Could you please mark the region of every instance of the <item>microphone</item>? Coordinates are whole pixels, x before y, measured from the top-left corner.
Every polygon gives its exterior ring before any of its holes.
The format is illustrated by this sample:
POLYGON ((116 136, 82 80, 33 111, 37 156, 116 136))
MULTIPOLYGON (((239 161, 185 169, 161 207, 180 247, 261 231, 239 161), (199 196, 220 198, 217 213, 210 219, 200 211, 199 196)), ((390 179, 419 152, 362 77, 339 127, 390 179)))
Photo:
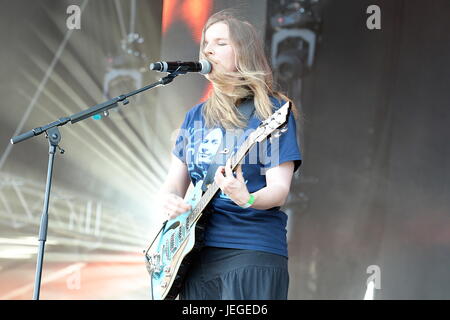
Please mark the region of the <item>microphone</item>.
POLYGON ((182 61, 170 62, 163 61, 152 63, 150 64, 149 69, 161 72, 173 72, 180 68, 179 72, 180 71, 189 72, 199 72, 202 74, 207 74, 211 72, 211 65, 209 61, 205 60, 201 60, 198 62, 180 62, 182 61))

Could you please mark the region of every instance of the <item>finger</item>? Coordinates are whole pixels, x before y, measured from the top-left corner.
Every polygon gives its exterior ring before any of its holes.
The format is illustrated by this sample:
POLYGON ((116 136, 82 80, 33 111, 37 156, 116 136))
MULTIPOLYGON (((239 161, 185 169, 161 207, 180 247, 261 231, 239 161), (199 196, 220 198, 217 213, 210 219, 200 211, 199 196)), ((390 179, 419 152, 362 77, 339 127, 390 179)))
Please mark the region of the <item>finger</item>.
POLYGON ((222 175, 222 177, 225 171, 225 167, 223 166, 218 166, 218 167, 215 174, 218 175, 222 175))
POLYGON ((191 205, 183 200, 182 200, 179 206, 184 210, 186 211, 191 209, 191 205))
POLYGON ((179 215, 188 211, 189 210, 184 207, 177 207, 176 212, 178 215, 179 215))
POLYGON ((169 196, 168 203, 172 204, 172 205, 177 207, 186 208, 186 210, 190 208, 190 205, 184 201, 184 199, 172 193, 170 198, 169 196))
POLYGON ((173 207, 169 208, 172 209, 178 213, 180 213, 180 214, 185 212, 191 209, 190 208, 190 207, 183 203, 179 203, 173 207))
POLYGON ((184 203, 176 202, 178 203, 171 202, 173 203, 168 202, 165 206, 165 210, 168 215, 174 215, 176 216, 189 210, 184 203))
POLYGON ((223 166, 219 166, 216 171, 214 180, 219 187, 221 185, 223 180, 224 180, 223 171, 224 173, 224 168, 223 166))
POLYGON ((243 175, 242 166, 243 165, 239 164, 236 170, 237 178, 239 180, 242 182, 245 182, 243 175))
POLYGON ((167 215, 169 219, 173 219, 177 217, 184 212, 186 211, 184 210, 179 207, 175 207, 175 208, 167 210, 167 215))
POLYGON ((173 219, 177 217, 179 214, 176 212, 169 212, 168 217, 169 219, 173 219))
POLYGON ((225 167, 225 174, 227 178, 231 178, 234 177, 232 171, 231 167, 227 164, 225 167))

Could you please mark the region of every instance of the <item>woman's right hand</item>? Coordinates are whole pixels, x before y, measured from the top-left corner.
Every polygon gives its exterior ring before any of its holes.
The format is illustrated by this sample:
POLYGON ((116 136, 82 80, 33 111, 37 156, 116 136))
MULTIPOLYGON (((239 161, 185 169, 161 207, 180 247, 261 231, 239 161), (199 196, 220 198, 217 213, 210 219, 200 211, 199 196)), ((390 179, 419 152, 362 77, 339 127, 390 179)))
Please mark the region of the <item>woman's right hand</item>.
POLYGON ((190 205, 184 201, 184 199, 172 193, 168 193, 164 195, 163 194, 161 201, 161 205, 163 216, 168 219, 173 219, 185 212, 192 209, 191 205, 190 205))

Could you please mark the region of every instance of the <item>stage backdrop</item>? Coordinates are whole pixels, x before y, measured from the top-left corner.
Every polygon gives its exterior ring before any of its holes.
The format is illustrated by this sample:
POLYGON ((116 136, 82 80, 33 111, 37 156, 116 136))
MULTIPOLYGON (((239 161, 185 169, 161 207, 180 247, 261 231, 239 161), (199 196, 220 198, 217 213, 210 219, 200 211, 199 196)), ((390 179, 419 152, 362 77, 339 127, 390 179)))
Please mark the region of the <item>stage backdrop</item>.
MULTIPOLYGON (((254 24, 265 39, 266 51, 281 89, 293 98, 302 115, 298 125, 298 135, 303 154, 303 165, 294 177, 287 205, 290 282, 289 299, 449 299, 450 219, 449 121, 450 43, 450 3, 445 0, 422 1, 414 0, 323 0, 315 1, 137 0, 3 1, 0 23, 0 97, 0 299, 31 299, 33 290, 39 222, 42 209, 48 157, 48 143, 43 135, 12 146, 8 142, 12 136, 51 122, 157 80, 165 74, 147 70, 150 62, 165 60, 197 61, 201 28, 211 13, 232 7, 254 24), (380 29, 368 29, 368 20, 378 9, 380 29), (75 18, 79 9, 79 26, 75 18)), ((208 82, 201 74, 187 74, 178 78, 170 85, 141 94, 108 114, 61 128, 63 154, 56 154, 50 209, 50 217, 41 293, 41 299, 149 299, 149 277, 145 269, 142 252, 164 219, 154 212, 155 194, 166 176, 175 135, 187 111, 207 96, 208 82)))

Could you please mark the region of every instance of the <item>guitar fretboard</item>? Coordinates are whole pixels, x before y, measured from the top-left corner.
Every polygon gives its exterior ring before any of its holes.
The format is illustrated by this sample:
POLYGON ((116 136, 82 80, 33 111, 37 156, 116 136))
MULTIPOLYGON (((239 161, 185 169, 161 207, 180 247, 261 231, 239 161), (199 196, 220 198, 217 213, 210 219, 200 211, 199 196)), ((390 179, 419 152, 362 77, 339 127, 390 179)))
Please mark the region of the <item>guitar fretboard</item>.
MULTIPOLYGON (((213 181, 209 186, 196 206, 192 211, 187 218, 188 225, 190 225, 199 219, 203 211, 209 203, 219 189, 219 186, 213 181)), ((227 161, 226 165, 230 165, 233 171, 237 165, 238 165, 248 152, 255 143, 252 139, 246 139, 242 144, 236 153, 233 154, 227 161)))

